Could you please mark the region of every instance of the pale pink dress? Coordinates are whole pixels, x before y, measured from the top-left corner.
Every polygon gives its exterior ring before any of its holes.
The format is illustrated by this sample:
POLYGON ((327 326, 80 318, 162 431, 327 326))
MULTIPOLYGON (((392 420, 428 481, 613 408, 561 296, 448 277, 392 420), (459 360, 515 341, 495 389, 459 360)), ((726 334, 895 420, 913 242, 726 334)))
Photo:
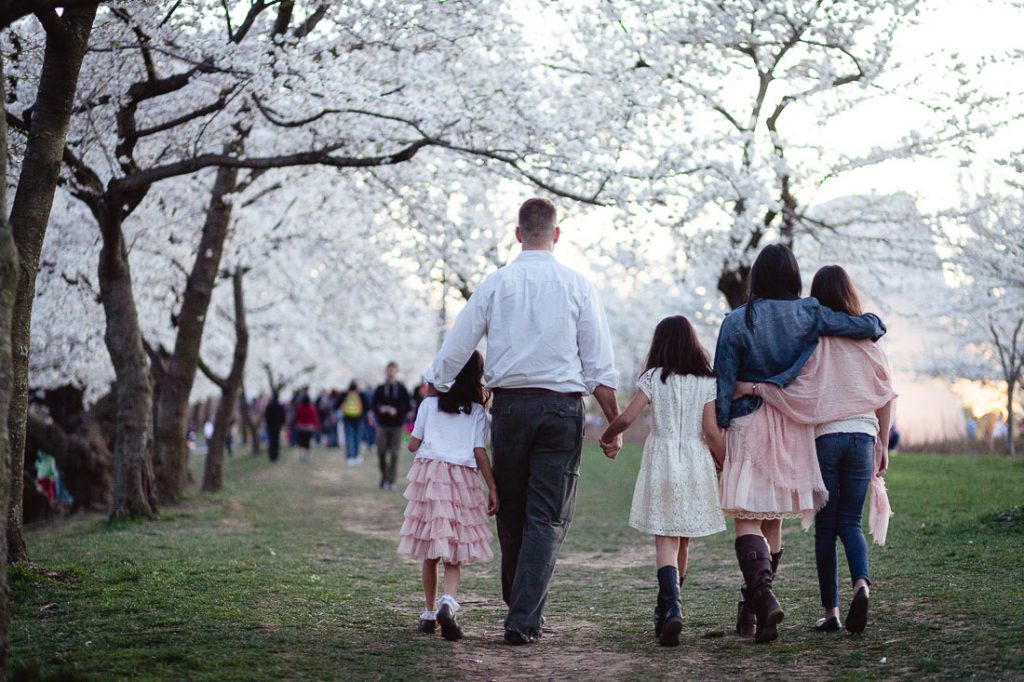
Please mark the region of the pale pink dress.
MULTIPOLYGON (((796 380, 784 389, 768 384, 760 384, 765 404, 753 413, 733 420, 726 432, 727 455, 721 478, 720 494, 723 512, 736 518, 753 519, 801 518, 805 527, 809 527, 815 513, 827 502, 827 491, 821 477, 815 446, 814 425, 877 410, 895 397, 887 361, 880 348, 872 342, 823 337, 796 380)), ((883 484, 874 477, 872 523, 884 542, 883 515, 887 526, 889 512, 883 484)))

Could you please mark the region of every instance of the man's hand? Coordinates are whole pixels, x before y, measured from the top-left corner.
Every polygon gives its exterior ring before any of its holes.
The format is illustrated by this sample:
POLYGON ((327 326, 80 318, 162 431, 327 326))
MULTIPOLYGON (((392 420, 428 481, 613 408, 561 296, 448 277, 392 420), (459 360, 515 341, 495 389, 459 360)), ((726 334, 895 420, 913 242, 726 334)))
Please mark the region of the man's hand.
POLYGON ((623 443, 622 435, 621 434, 608 441, 600 440, 600 445, 606 457, 610 459, 615 459, 621 450, 623 443))

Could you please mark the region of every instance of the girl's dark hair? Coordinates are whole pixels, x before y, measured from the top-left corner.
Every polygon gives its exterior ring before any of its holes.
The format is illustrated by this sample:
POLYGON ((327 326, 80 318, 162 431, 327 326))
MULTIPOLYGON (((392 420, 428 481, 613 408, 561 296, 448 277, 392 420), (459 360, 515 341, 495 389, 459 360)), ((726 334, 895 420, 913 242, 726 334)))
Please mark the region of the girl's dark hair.
POLYGON ((658 367, 662 368, 661 381, 666 382, 668 377, 673 374, 715 377, 706 351, 700 343, 693 327, 686 317, 680 315, 664 318, 656 327, 646 361, 644 371, 658 367))
POLYGON ((348 391, 358 391, 358 387, 357 382, 353 380, 350 384, 347 390, 348 391))
POLYGON ((441 411, 452 414, 469 414, 472 410, 473 403, 485 404, 486 399, 484 391, 483 378, 484 360, 479 351, 474 351, 467 362, 457 375, 453 384, 447 393, 438 393, 438 406, 441 411))
POLYGON ((754 262, 748 277, 748 292, 745 319, 747 326, 752 329, 755 317, 754 308, 755 302, 760 299, 791 300, 800 298, 802 290, 802 282, 797 261, 791 250, 783 244, 771 244, 763 249, 754 262))
POLYGON ((816 298, 820 304, 828 307, 838 312, 842 312, 855 316, 863 315, 861 303, 855 287, 847 272, 840 265, 826 265, 817 271, 812 281, 810 295, 816 298))

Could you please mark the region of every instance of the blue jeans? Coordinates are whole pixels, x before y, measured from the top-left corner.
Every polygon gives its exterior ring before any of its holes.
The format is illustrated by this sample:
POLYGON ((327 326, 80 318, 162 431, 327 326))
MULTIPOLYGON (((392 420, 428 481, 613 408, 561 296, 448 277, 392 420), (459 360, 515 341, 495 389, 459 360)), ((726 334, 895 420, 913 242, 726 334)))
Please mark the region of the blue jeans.
POLYGON ((344 436, 347 459, 353 459, 357 458, 359 454, 361 422, 357 419, 353 420, 348 419, 344 419, 343 424, 344 436))
POLYGON ((836 553, 836 537, 842 540, 853 584, 861 577, 869 582, 867 543, 861 527, 862 515, 873 464, 874 437, 861 433, 836 433, 824 435, 816 439, 817 454, 822 476, 829 495, 828 503, 815 517, 815 552, 819 585, 822 606, 827 609, 838 607, 838 565, 836 553))

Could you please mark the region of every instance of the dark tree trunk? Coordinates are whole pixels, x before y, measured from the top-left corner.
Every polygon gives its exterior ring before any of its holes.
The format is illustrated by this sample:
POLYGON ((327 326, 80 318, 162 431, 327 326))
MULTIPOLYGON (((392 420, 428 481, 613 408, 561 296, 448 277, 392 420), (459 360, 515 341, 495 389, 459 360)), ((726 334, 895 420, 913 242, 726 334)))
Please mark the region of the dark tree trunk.
MULTIPOLYGON (((11 441, 9 437, 8 412, 12 395, 14 370, 11 344, 12 317, 19 271, 18 253, 7 217, 6 191, 0 191, 0 533, 0 619, 0 679, 5 671, 8 652, 8 628, 9 620, 7 578, 7 560, 8 552, 6 527, 8 522, 8 511, 11 483, 11 441)), ((0 123, 0 189, 6 190, 7 185, 7 123, 0 123)), ((2 52, 0 52, 0 114, 6 121, 6 81, 2 52)))
POLYGON ((234 303, 236 343, 230 372, 226 378, 217 377, 206 368, 205 373, 221 387, 222 393, 215 417, 213 434, 206 457, 202 487, 202 492, 215 492, 221 489, 224 449, 244 375, 248 349, 248 333, 245 315, 243 291, 242 285, 243 273, 242 269, 236 269, 232 276, 234 303))
POLYGON ((239 398, 239 412, 245 437, 249 442, 252 456, 259 456, 261 448, 259 432, 260 415, 253 412, 247 400, 245 385, 243 381, 240 389, 239 398))
POLYGON ((10 217, 10 223, 21 266, 11 320, 11 344, 13 355, 12 393, 7 417, 11 457, 9 478, 12 483, 7 524, 8 562, 22 562, 28 559, 22 533, 22 486, 27 409, 31 314, 40 253, 59 176, 79 73, 96 12, 96 5, 67 9, 48 31, 36 99, 32 109, 24 158, 10 217))
POLYGON ((1007 432, 1008 446, 1008 454, 1012 456, 1015 455, 1015 419, 1014 406, 1015 382, 1012 378, 1008 384, 1007 397, 1007 414, 1008 428, 1007 432))
MULTIPOLYGON (((162 377, 156 410, 155 437, 159 495, 162 502, 174 502, 187 486, 188 468, 187 427, 190 395, 197 369, 204 326, 230 222, 232 207, 225 197, 236 190, 238 183, 238 170, 234 168, 218 168, 196 257, 185 288, 182 305, 176 320, 178 328, 174 348, 162 377)), ((237 148, 227 150, 239 152, 237 148)))
POLYGON ((723 269, 718 281, 718 289, 725 297, 730 309, 735 309, 746 302, 747 298, 747 280, 750 270, 749 266, 744 265, 735 267, 723 269))
POLYGON ((153 517, 157 511, 155 480, 150 453, 151 441, 152 389, 150 371, 139 325, 127 256, 119 216, 122 202, 108 202, 102 228, 103 238, 98 275, 106 322, 105 342, 114 367, 116 378, 114 390, 116 396, 117 412, 116 440, 113 454, 114 500, 111 519, 153 517))

